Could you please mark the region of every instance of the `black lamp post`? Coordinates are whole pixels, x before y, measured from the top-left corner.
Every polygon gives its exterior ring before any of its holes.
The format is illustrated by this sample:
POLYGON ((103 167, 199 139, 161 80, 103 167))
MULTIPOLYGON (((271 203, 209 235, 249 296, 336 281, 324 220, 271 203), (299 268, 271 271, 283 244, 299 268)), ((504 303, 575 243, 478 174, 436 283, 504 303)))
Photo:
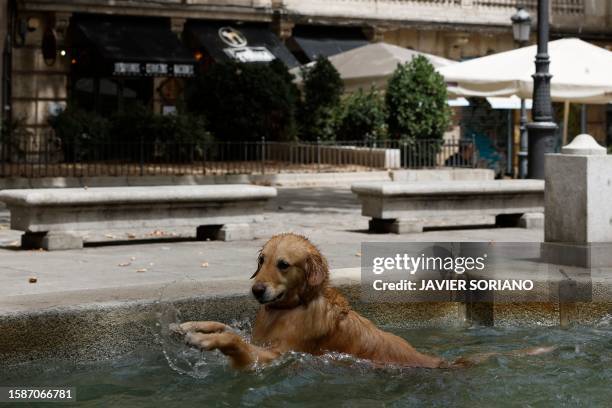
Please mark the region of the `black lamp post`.
MULTIPOLYGON (((524 46, 529 42, 531 29, 531 16, 522 4, 517 7, 517 12, 511 17, 513 33, 513 37, 520 47, 524 46)), ((519 178, 524 179, 527 175, 527 159, 528 137, 526 123, 527 125, 527 113, 524 98, 521 98, 520 123, 520 151, 518 152, 519 160, 519 178)))
POLYGON ((548 53, 549 21, 549 5, 548 0, 538 0, 538 36, 537 53, 535 61, 536 72, 533 76, 534 81, 533 90, 533 103, 532 112, 533 122, 527 124, 528 136, 528 177, 534 179, 544 179, 544 154, 554 152, 557 125, 553 120, 553 113, 550 92, 550 81, 552 76, 549 72, 550 59, 548 53))

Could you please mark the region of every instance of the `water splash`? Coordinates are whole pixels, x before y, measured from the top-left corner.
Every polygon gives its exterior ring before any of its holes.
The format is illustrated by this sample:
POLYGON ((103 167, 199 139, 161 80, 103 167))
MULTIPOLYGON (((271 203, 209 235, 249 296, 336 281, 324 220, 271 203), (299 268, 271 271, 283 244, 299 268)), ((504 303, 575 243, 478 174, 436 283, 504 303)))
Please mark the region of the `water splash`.
MULTIPOLYGON (((182 336, 170 331, 171 324, 178 324, 184 321, 180 311, 170 302, 158 302, 159 308, 157 315, 157 341, 161 346, 162 352, 170 368, 177 373, 199 379, 205 379, 218 371, 226 371, 229 365, 226 357, 218 351, 208 351, 202 352, 185 344, 182 336)), ((342 371, 346 374, 360 372, 372 369, 372 363, 366 360, 359 359, 347 354, 337 353, 328 353, 318 356, 306 353, 296 352, 288 352, 270 364, 263 365, 259 364, 253 367, 253 372, 257 375, 261 376, 294 374, 305 369, 321 373, 326 373, 342 371)), ((248 318, 233 320, 229 325, 233 331, 249 342, 251 338, 252 323, 248 318)))
POLYGON ((170 368, 181 375, 187 375, 194 378, 203 379, 209 376, 213 370, 225 366, 225 358, 218 351, 208 352, 202 352, 185 344, 182 336, 172 332, 169 328, 172 323, 177 324, 182 322, 181 313, 173 304, 167 304, 160 307, 161 310, 158 312, 159 342, 161 344, 162 352, 170 368))
POLYGON ((602 328, 612 328, 612 314, 608 314, 600 319, 597 323, 596 321, 595 327, 602 328))

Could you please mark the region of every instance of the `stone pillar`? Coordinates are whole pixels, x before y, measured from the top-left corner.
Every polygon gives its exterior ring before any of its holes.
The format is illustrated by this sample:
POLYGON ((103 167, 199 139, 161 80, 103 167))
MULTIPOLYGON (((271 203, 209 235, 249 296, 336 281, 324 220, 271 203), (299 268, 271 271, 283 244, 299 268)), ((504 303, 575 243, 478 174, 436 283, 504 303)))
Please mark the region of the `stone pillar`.
POLYGON ((579 266, 584 268, 612 266, 612 155, 607 155, 605 148, 597 144, 591 135, 580 134, 571 143, 563 147, 561 154, 546 154, 545 159, 545 241, 542 245, 542 255, 543 261, 557 264, 579 266))
POLYGON ((287 16, 279 11, 275 10, 273 16, 271 24, 271 28, 274 33, 284 42, 292 36, 292 31, 295 25, 292 21, 288 20, 287 16))

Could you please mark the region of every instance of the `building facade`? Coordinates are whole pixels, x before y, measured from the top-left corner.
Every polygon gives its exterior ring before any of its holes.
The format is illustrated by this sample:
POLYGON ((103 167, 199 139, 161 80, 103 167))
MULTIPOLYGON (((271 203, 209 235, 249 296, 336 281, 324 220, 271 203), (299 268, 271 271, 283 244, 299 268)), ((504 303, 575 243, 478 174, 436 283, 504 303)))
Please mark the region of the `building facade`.
MULTIPOLYGON (((457 60, 475 57, 510 49, 516 46, 512 37, 510 19, 518 3, 525 4, 535 17, 536 0, 146 0, 8 0, 0 18, 3 53, 2 75, 3 118, 21 122, 27 143, 35 143, 49 135, 48 117, 64 107, 69 99, 75 97, 100 109, 120 109, 125 100, 142 99, 159 113, 171 111, 181 90, 182 78, 193 74, 191 65, 227 57, 233 42, 249 42, 249 50, 229 56, 239 60, 279 58, 290 66, 309 61, 319 54, 330 55, 368 42, 382 41, 457 60), (237 27, 237 32, 220 32, 226 27, 237 27)), ((551 39, 574 36, 608 47, 612 46, 612 0, 551 0, 551 39)), ((602 107, 589 111, 591 123, 605 121, 606 109, 602 107)))

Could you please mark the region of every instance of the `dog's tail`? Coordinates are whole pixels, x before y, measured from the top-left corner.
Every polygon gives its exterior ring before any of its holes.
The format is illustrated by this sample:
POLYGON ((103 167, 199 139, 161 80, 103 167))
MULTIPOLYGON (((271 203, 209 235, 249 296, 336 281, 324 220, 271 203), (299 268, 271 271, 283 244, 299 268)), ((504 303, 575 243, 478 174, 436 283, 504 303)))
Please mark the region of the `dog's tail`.
POLYGON ((469 367, 483 363, 494 357, 499 356, 519 357, 528 356, 535 356, 549 353, 554 351, 558 347, 554 346, 541 347, 535 347, 505 352, 493 352, 473 354, 469 356, 461 357, 448 364, 447 368, 464 368, 469 367))

